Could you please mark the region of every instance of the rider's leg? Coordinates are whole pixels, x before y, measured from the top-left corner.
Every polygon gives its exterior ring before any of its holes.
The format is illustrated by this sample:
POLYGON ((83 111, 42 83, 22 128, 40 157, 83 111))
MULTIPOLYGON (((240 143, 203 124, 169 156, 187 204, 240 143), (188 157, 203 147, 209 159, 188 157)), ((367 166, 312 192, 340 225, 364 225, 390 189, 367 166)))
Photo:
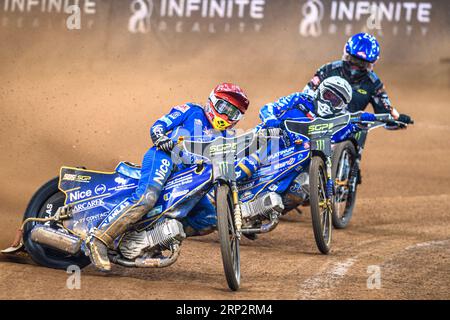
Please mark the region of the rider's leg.
POLYGON ((164 185, 171 173, 173 168, 173 164, 169 155, 153 147, 145 154, 142 165, 141 178, 137 189, 131 198, 126 201, 122 208, 115 213, 113 209, 110 214, 91 235, 88 239, 87 243, 90 253, 90 257, 93 264, 101 270, 108 271, 111 267, 107 252, 108 247, 112 248, 114 240, 128 229, 132 225, 137 222, 147 213, 152 209, 157 200, 164 185))
POLYGON ((197 236, 201 236, 206 235, 213 232, 216 228, 217 222, 216 209, 213 203, 213 201, 210 195, 205 195, 196 205, 187 217, 182 220, 183 226, 187 237, 197 236))

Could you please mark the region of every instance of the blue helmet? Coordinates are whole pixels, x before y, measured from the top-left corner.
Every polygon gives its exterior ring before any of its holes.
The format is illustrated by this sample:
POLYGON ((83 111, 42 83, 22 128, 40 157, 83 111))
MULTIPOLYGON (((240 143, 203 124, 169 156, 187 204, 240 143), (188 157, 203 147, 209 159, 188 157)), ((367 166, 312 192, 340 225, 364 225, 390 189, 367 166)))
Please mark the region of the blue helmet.
POLYGON ((345 52, 352 56, 365 61, 372 63, 376 62, 379 58, 380 52, 380 45, 375 37, 367 33, 359 33, 352 36, 347 42, 345 48, 345 52))

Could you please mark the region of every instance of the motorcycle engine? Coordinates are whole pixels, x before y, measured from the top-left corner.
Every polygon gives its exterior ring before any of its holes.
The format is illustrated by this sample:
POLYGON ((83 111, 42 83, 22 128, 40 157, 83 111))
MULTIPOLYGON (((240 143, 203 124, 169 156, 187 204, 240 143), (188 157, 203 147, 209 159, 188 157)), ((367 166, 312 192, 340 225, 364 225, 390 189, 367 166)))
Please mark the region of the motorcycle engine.
POLYGON ((284 208, 282 197, 278 194, 274 192, 270 192, 258 198, 254 201, 241 204, 242 215, 244 219, 248 220, 257 217, 269 218, 270 214, 274 213, 279 214, 283 212, 284 208))
POLYGON ((298 175, 294 181, 294 187, 290 190, 298 196, 298 198, 303 200, 304 201, 308 199, 309 199, 309 174, 305 172, 302 172, 302 173, 298 175))
POLYGON ((187 237, 184 231, 183 226, 178 220, 170 219, 159 222, 154 225, 153 228, 139 232, 135 231, 126 234, 120 243, 119 249, 123 256, 129 260, 133 260, 147 252, 155 252, 170 249, 172 244, 179 243, 187 237))

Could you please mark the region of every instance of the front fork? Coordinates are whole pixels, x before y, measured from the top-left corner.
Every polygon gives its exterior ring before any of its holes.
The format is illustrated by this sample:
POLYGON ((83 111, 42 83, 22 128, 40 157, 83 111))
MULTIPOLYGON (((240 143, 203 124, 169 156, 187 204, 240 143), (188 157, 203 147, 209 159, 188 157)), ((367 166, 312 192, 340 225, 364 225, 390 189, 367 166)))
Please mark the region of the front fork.
POLYGON ((327 156, 325 164, 326 164, 326 176, 327 180, 325 193, 326 195, 326 207, 330 209, 331 211, 332 205, 331 207, 332 198, 335 192, 334 189, 334 181, 332 177, 332 163, 331 156, 327 156))
POLYGON ((236 235, 239 240, 240 240, 242 232, 242 214, 239 202, 239 198, 237 185, 236 181, 232 181, 231 186, 232 197, 233 201, 234 213, 234 219, 236 230, 236 235))

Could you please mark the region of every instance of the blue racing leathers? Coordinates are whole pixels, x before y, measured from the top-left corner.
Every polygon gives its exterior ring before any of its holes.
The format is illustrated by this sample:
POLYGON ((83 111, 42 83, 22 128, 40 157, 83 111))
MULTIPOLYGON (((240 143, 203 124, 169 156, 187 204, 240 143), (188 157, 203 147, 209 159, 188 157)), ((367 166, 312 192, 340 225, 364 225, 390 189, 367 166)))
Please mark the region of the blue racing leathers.
MULTIPOLYGON (((118 210, 113 210, 102 222, 97 229, 92 230, 86 239, 86 243, 91 261, 99 268, 106 271, 111 269, 108 254, 107 247, 113 248, 115 240, 153 208, 167 180, 175 168, 170 152, 174 145, 173 141, 181 135, 185 137, 211 135, 212 126, 206 117, 202 107, 195 104, 186 104, 173 108, 169 113, 158 120, 152 127, 150 132, 153 142, 161 148, 151 147, 145 154, 142 162, 141 177, 137 188, 131 197, 122 202, 118 210), (160 144, 155 143, 159 139, 160 144)), ((205 217, 189 217, 182 224, 201 229, 211 228, 211 208, 203 199, 199 205, 199 212, 205 217), (190 218, 192 222, 188 223, 190 218)), ((200 233, 202 231, 195 230, 192 234, 200 233)))
MULTIPOLYGON (((288 96, 280 98, 277 102, 267 104, 261 108, 259 115, 262 122, 257 128, 257 130, 272 128, 281 128, 283 136, 279 141, 279 145, 277 146, 280 150, 290 146, 299 138, 284 129, 284 120, 292 120, 311 121, 316 118, 313 97, 301 92, 297 92, 288 96)), ((258 152, 248 157, 241 160, 237 168, 237 174, 242 179, 250 178, 269 154, 274 153, 273 144, 269 144, 269 148, 263 152, 258 152)), ((349 124, 349 130, 343 130, 335 139, 339 141, 331 141, 334 143, 348 139, 348 137, 359 129, 355 124, 349 124)))
MULTIPOLYGON (((202 106, 193 103, 189 103, 184 105, 176 106, 166 115, 157 120, 150 130, 150 134, 154 144, 161 135, 166 135, 176 143, 179 137, 201 139, 205 139, 220 135, 224 135, 225 132, 215 131, 204 112, 202 106)), ((183 167, 183 164, 175 164, 170 154, 158 149, 154 146, 147 151, 142 162, 141 177, 137 190, 133 195, 132 200, 136 202, 145 194, 150 191, 158 196, 173 171, 183 167)), ((200 233, 206 229, 210 229, 215 223, 215 210, 205 197, 198 205, 198 209, 195 215, 189 215, 183 223, 188 225, 200 233), (211 214, 214 214, 212 219, 211 214)), ((183 159, 189 163, 193 161, 192 157, 184 155, 190 159, 183 159)))
MULTIPOLYGON (((195 104, 190 103, 174 107, 169 113, 156 121, 149 131, 154 144, 161 135, 166 135, 176 143, 180 136, 187 137, 201 137, 206 135, 217 134, 206 117, 202 106, 195 104)), ((153 146, 147 152, 144 156, 142 163, 141 176, 138 187, 133 196, 133 201, 138 201, 148 189, 152 189, 159 193, 162 189, 165 183, 175 168, 171 155, 153 146)))

